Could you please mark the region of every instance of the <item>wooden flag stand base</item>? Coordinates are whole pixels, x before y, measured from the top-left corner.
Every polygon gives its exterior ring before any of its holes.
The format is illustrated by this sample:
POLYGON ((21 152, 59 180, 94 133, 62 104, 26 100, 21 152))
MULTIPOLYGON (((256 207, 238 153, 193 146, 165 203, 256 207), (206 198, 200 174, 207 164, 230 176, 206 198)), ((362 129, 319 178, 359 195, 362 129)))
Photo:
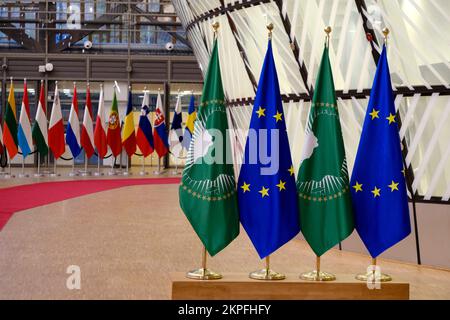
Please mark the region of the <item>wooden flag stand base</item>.
POLYGON ((316 270, 311 271, 309 272, 303 273, 300 275, 300 279, 307 281, 332 281, 336 280, 336 276, 330 273, 326 272, 320 270, 320 257, 316 256, 316 270))
POLYGON ((266 268, 264 269, 255 271, 249 274, 249 278, 251 279, 258 280, 283 280, 286 278, 285 275, 274 271, 270 269, 270 256, 265 257, 266 263, 266 268))
POLYGON ((185 273, 174 273, 170 274, 172 289, 172 299, 177 300, 409 300, 409 283, 394 282, 377 283, 378 287, 369 283, 355 280, 354 275, 338 275, 336 281, 306 281, 299 279, 298 274, 286 274, 286 279, 279 281, 256 281, 249 278, 247 273, 227 273, 221 278, 209 278, 208 273, 192 273, 199 276, 195 279, 187 278, 185 273), (216 279, 213 281, 198 281, 203 280, 216 279))
POLYGON ((207 269, 206 264, 207 266, 207 252, 205 247, 203 247, 202 258, 202 268, 190 271, 191 272, 186 273, 186 278, 192 279, 195 280, 217 280, 222 278, 222 275, 211 270, 207 269))

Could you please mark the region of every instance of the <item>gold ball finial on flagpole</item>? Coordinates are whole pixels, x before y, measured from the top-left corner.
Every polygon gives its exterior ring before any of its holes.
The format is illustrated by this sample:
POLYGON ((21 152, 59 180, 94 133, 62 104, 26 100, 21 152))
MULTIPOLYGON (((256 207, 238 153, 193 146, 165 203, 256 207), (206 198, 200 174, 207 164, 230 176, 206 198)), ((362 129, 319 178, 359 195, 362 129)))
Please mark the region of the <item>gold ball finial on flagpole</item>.
POLYGON ((217 21, 215 21, 212 25, 214 32, 216 33, 219 27, 220 27, 220 23, 217 21))
POLYGON ((214 21, 216 22, 213 22, 212 27, 214 31, 213 30, 214 36, 214 40, 216 40, 218 35, 218 30, 220 26, 220 23, 218 21, 214 21))
POLYGON ((269 39, 273 38, 272 37, 273 30, 274 28, 274 24, 272 23, 268 23, 266 27, 267 27, 269 34, 269 39))
POLYGON ((382 32, 384 36, 385 45, 387 42, 388 36, 390 32, 390 30, 386 27, 384 28, 383 28, 382 32))
POLYGON ((330 34, 332 31, 332 30, 331 26, 327 26, 324 30, 324 31, 326 34, 326 46, 329 47, 330 34))

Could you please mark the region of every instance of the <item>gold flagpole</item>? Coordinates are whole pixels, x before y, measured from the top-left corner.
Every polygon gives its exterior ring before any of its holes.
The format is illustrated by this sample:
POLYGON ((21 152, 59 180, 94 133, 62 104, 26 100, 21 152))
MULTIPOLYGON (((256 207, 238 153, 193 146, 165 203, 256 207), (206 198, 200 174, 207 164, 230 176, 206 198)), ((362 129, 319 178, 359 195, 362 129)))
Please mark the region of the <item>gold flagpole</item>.
POLYGON ((356 275, 355 278, 356 279, 360 281, 376 283, 374 282, 387 282, 392 281, 392 277, 390 275, 379 272, 377 272, 377 258, 372 258, 372 265, 368 267, 368 269, 366 273, 356 275))
POLYGON ((318 256, 316 256, 316 268, 315 270, 303 273, 300 275, 300 279, 308 281, 332 281, 336 280, 336 276, 333 274, 327 272, 321 271, 321 258, 318 256))
MULTIPOLYGON (((321 258, 320 256, 316 256, 316 266, 315 270, 303 273, 300 275, 300 279, 308 281, 332 281, 336 279, 335 275, 321 270, 321 258)), ((327 47, 329 47, 330 38, 330 34, 332 30, 331 26, 327 26, 324 30, 325 34, 326 32, 325 45, 327 47)))
POLYGON ((249 278, 256 280, 283 280, 286 278, 284 274, 276 272, 270 269, 270 255, 265 258, 266 265, 264 269, 259 270, 252 272, 249 274, 249 278))
MULTIPOLYGON (((270 269, 270 255, 266 256, 265 261, 266 265, 264 269, 262 269, 252 272, 249 274, 249 278, 256 280, 283 280, 286 278, 284 274, 276 272, 270 269)), ((271 41, 274 27, 273 23, 268 23, 266 27, 267 27, 268 33, 268 37, 269 41, 271 41)))
MULTIPOLYGON (((392 277, 386 274, 381 273, 377 273, 377 258, 372 258, 372 264, 368 269, 366 273, 362 274, 358 274, 354 277, 358 280, 368 282, 377 282, 375 281, 383 282, 387 282, 392 281, 392 277)), ((390 32, 390 30, 389 29, 385 27, 382 31, 382 32, 384 36, 384 42, 387 47, 388 36, 390 32)))
POLYGON ((222 275, 207 268, 207 251, 205 246, 203 246, 202 255, 202 267, 188 272, 186 275, 187 278, 197 280, 217 280, 222 278, 222 275))
MULTIPOLYGON (((258 280, 283 280, 287 278, 284 274, 276 272, 270 269, 270 256, 269 254, 266 258, 266 267, 263 269, 254 271, 249 274, 249 278, 251 279, 258 280)), ((272 39, 272 35, 274 27, 273 23, 268 23, 266 27, 267 27, 269 41, 273 40, 272 39)))
MULTIPOLYGON (((187 278, 198 280, 214 280, 221 279, 222 275, 207 268, 207 250, 205 246, 203 246, 202 255, 202 267, 198 269, 190 271, 186 275, 187 278)), ((217 39, 217 35, 218 29, 220 26, 219 22, 215 21, 212 25, 214 32, 214 39, 217 39)))

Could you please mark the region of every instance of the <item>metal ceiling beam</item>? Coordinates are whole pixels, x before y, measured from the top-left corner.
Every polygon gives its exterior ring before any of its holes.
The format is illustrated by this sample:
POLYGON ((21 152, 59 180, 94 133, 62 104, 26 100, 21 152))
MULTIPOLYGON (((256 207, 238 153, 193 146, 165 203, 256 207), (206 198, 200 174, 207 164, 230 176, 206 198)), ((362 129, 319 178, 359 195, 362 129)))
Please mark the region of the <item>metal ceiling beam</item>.
POLYGON ((0 22, 0 31, 15 41, 20 45, 29 50, 38 52, 42 52, 43 50, 39 43, 34 39, 25 33, 25 29, 21 28, 20 29, 15 26, 12 23, 4 21, 6 22, 0 22))

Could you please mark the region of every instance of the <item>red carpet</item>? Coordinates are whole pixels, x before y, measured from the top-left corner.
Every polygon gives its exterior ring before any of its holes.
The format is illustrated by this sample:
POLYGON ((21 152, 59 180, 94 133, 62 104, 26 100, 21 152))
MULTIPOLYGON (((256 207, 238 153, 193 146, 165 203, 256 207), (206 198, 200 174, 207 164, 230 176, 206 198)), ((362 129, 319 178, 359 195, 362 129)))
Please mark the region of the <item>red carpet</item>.
POLYGON ((181 178, 148 178, 146 179, 103 179, 91 180, 69 181, 47 182, 24 185, 0 189, 0 231, 15 212, 24 210, 61 201, 89 194, 128 186, 155 184, 178 184, 181 178))

